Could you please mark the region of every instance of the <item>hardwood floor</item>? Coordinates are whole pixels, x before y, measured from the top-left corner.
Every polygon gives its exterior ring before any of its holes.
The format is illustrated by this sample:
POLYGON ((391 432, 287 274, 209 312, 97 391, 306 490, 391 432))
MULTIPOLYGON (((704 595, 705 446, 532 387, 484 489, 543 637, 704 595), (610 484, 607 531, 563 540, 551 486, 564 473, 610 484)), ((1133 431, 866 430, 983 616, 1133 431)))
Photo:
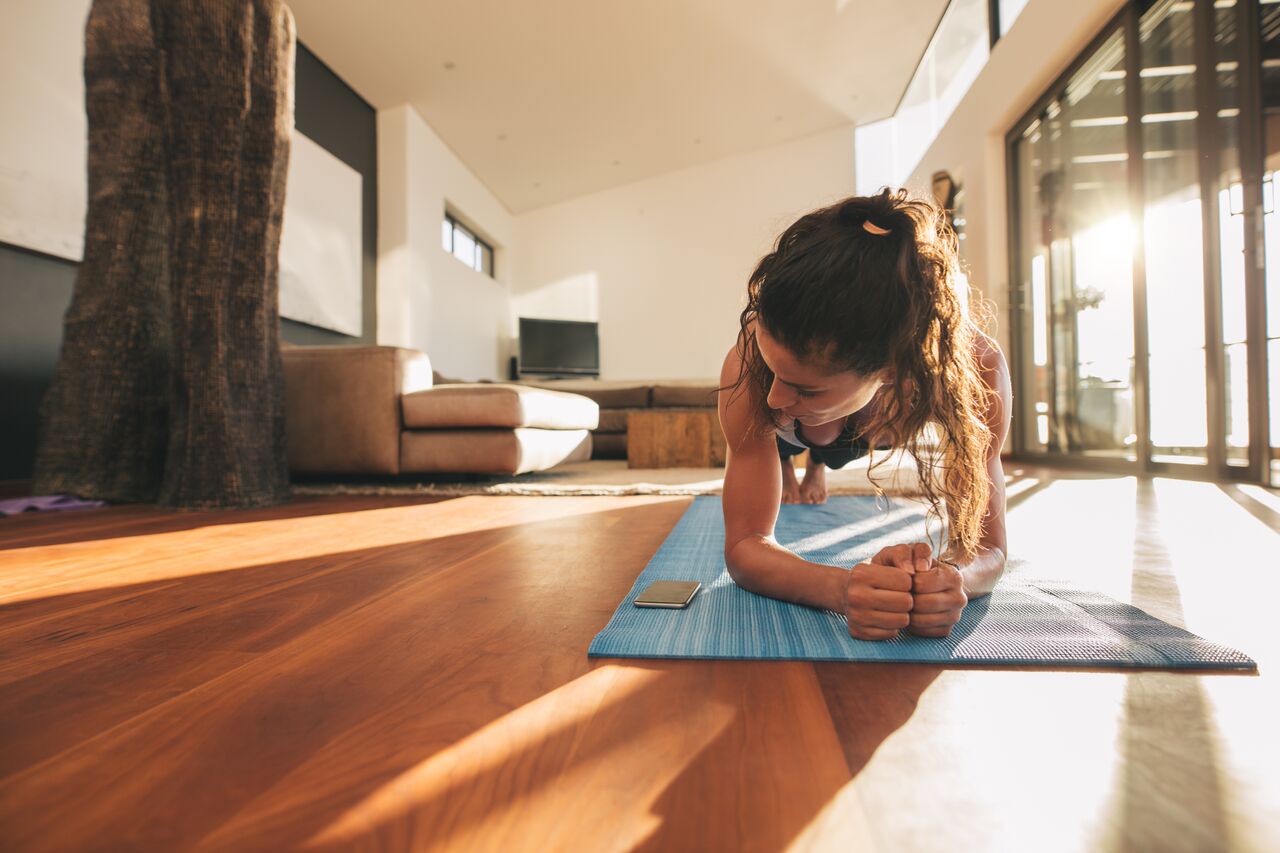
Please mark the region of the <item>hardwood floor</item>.
POLYGON ((682 497, 309 498, 267 511, 180 514, 133 506, 0 520, 0 849, 573 849, 754 850, 799 849, 1274 850, 1280 838, 1280 696, 1267 668, 1277 659, 1275 582, 1280 542, 1280 497, 1266 489, 1022 469, 1011 477, 1009 523, 1014 554, 1253 655, 1261 674, 982 669, 905 665, 589 660, 584 650, 687 506, 682 497))

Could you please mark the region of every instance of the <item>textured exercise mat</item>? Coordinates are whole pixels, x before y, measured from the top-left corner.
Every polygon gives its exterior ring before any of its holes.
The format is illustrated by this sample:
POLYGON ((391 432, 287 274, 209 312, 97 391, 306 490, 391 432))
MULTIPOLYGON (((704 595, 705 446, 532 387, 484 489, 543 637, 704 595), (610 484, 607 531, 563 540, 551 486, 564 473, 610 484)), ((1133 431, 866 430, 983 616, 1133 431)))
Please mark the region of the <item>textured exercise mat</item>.
MULTIPOLYGON (((849 636, 843 615, 762 597, 738 588, 726 573, 723 558, 723 524, 719 497, 697 497, 657 552, 607 624, 590 645, 588 655, 599 657, 839 660, 1018 665, 1223 669, 1256 670, 1254 661, 1238 651, 1208 641, 1107 596, 1057 581, 1029 578, 1024 570, 1008 572, 992 594, 972 601, 947 639, 920 638, 904 633, 892 641, 860 641, 849 636), (698 580, 703 587, 685 610, 636 608, 632 600, 652 582, 665 579, 698 580)), ((891 544, 922 539, 925 515, 919 504, 879 501, 870 497, 839 496, 822 505, 783 505, 774 534, 780 543, 809 560, 849 567, 891 544)))

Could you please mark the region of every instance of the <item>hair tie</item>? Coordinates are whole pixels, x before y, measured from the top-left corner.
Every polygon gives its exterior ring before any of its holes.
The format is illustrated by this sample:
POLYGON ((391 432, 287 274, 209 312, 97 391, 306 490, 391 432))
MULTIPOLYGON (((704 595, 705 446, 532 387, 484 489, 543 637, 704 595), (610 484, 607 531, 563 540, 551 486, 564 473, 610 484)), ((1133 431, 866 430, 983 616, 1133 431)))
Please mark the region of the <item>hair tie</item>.
POLYGON ((869 219, 863 221, 862 226, 867 232, 877 236, 882 236, 890 234, 890 230, 886 229, 874 224, 869 219))

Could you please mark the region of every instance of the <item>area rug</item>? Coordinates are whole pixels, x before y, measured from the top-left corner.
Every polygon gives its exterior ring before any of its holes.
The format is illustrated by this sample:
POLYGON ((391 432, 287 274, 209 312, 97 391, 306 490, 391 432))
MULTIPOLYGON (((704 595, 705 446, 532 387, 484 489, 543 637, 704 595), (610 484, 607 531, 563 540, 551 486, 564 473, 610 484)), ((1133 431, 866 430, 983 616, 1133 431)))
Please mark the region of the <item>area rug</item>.
MULTIPOLYGON (((1037 579, 1030 565, 1012 566, 993 594, 971 601, 950 637, 938 640, 905 635, 890 641, 874 642, 852 639, 842 614, 791 604, 745 592, 728 577, 723 560, 723 525, 719 498, 701 496, 693 502, 587 651, 593 657, 845 660, 1064 667, 1169 668, 1256 670, 1256 663, 1241 652, 1208 641, 1124 603, 1058 580, 1037 579), (703 588, 685 610, 635 608, 633 599, 654 580, 700 580, 703 588)), ((918 540, 926 535, 924 514, 919 502, 837 496, 822 506, 782 506, 775 532, 779 542, 808 559, 826 564, 852 566, 889 544, 918 540)))
MULTIPOLYGON (((448 496, 479 495, 539 495, 552 496, 625 495, 719 495, 723 486, 724 468, 630 469, 625 460, 592 460, 564 465, 548 470, 508 477, 463 475, 379 480, 301 482, 293 485, 294 495, 425 495, 448 496)), ((886 459, 875 471, 874 479, 889 495, 912 495, 920 493, 914 459, 904 459, 900 454, 886 459)), ((843 469, 826 471, 829 495, 873 495, 877 493, 868 470, 868 461, 855 460, 843 469)), ((797 469, 797 477, 803 477, 803 469, 797 469)))

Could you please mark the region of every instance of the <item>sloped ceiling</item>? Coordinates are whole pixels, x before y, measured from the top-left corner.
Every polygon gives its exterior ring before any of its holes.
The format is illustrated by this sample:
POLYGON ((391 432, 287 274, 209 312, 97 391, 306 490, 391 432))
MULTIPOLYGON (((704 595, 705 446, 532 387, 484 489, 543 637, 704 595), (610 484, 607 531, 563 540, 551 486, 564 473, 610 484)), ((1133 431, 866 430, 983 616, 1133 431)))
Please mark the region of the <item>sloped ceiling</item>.
POLYGON ((835 128, 887 117, 893 111, 946 5, 946 0, 771 0, 453 0, 449 2, 291 0, 301 40, 377 109, 410 102, 460 158, 514 214, 604 189, 835 128))

